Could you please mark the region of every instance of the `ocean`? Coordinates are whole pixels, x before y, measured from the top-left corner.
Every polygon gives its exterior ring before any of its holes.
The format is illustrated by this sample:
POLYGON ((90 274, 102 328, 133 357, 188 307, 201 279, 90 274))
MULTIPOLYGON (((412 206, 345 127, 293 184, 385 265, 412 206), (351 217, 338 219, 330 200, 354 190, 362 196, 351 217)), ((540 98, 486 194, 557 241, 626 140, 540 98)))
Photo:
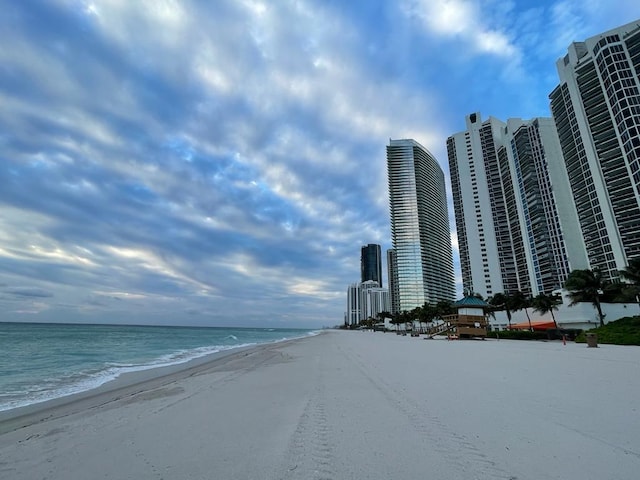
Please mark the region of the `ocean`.
POLYGON ((314 334, 318 331, 297 329, 141 326, 16 323, 0 323, 0 411, 7 410, 93 389, 125 373, 181 363, 213 353, 241 347, 275 342, 314 334))

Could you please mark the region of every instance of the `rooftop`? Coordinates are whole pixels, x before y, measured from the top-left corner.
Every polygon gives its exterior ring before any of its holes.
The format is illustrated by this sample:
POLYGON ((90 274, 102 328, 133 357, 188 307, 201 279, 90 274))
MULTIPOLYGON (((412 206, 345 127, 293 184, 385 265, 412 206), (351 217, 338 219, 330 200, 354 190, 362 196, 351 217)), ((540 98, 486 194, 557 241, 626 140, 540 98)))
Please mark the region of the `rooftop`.
POLYGON ((453 307, 485 307, 489 305, 481 299, 474 296, 465 296, 465 297, 457 301, 452 304, 453 307))

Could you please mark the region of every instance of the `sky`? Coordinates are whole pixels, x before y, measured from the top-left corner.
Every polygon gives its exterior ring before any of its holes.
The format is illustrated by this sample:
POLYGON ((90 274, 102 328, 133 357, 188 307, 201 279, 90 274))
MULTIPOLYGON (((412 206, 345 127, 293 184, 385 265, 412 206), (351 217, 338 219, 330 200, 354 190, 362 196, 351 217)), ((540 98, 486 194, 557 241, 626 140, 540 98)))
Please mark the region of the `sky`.
MULTIPOLYGON (((558 83, 555 61, 566 54, 568 45, 640 18, 640 2, 634 0, 497 1, 493 0, 273 0, 0 0, 0 321, 61 322, 319 328, 343 323, 347 286, 360 280, 360 247, 371 242, 391 249, 385 148, 390 139, 414 138, 434 154, 449 179, 445 138, 465 129, 465 116, 473 112, 502 119, 549 116, 548 95, 558 83)), ((449 203, 458 293, 461 282, 452 207, 449 203)))

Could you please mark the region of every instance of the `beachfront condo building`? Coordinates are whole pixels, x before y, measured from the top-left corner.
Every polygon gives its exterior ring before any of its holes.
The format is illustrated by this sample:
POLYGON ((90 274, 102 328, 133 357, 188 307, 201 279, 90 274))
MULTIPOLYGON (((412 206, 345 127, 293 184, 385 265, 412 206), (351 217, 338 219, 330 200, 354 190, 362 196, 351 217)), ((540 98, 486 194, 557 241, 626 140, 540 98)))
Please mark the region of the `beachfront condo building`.
POLYGON ((350 284, 347 290, 347 309, 345 321, 347 326, 357 326, 362 321, 370 318, 377 319, 379 313, 386 312, 390 312, 391 307, 390 302, 390 297, 388 289, 380 287, 378 283, 371 280, 363 282, 350 284))
POLYGON ((365 282, 370 280, 378 283, 379 287, 383 287, 382 274, 382 264, 381 249, 380 245, 374 244, 369 244, 361 247, 361 282, 365 282))
POLYGON ((452 247, 448 216, 444 174, 435 158, 428 150, 413 139, 391 140, 387 148, 387 160, 390 206, 392 243, 395 254, 395 268, 397 276, 398 302, 398 311, 410 311, 427 303, 435 303, 441 300, 453 301, 455 294, 452 247))
POLYGON ((557 128, 572 195, 577 208, 577 214, 590 268, 600 270, 606 279, 613 280, 619 278, 618 271, 628 265, 628 261, 640 255, 640 20, 570 45, 567 54, 556 62, 560 83, 550 94, 551 110, 557 128))
POLYGON ((554 123, 551 118, 537 118, 532 120, 510 119, 505 123, 491 116, 483 122, 478 112, 466 116, 466 130, 446 139, 460 257, 463 288, 467 293, 477 293, 486 298, 498 293, 519 291, 528 296, 552 292, 562 286, 572 268, 587 268, 586 253, 582 240, 554 123))

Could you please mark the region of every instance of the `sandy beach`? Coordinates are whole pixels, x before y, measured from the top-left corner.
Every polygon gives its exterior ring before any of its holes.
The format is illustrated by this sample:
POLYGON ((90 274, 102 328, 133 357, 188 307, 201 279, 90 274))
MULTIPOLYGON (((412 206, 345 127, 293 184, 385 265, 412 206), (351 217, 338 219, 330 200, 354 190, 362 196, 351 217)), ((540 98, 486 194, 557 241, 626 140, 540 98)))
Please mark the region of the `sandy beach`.
POLYGON ((28 415, 16 418, 16 410, 0 417, 0 479, 58 479, 418 479, 636 479, 640 468, 640 348, 603 345, 597 349, 571 343, 547 342, 426 340, 387 333, 329 331, 318 336, 252 348, 164 373, 149 372, 72 400, 25 410, 28 415))

